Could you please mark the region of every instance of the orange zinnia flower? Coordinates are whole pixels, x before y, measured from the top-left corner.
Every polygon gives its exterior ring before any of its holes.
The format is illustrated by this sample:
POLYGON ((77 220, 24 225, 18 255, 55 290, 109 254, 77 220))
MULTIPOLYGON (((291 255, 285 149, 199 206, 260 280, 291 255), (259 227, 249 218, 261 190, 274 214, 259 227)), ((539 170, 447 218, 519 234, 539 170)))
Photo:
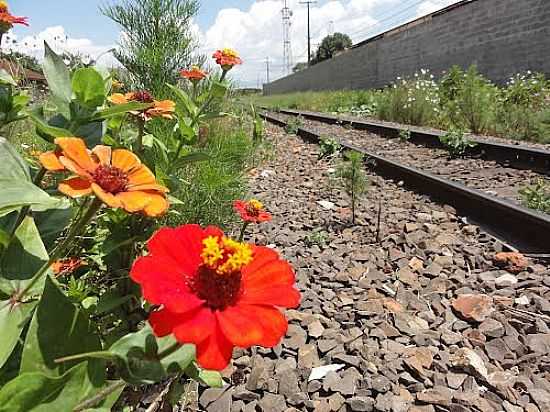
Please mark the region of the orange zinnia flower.
POLYGON ((55 261, 52 265, 52 269, 56 277, 57 277, 72 273, 81 267, 86 265, 86 262, 79 258, 75 257, 71 257, 69 258, 63 259, 55 261))
POLYGON ((234 49, 226 48, 221 50, 217 50, 213 55, 213 57, 216 61, 217 64, 221 66, 224 71, 228 71, 232 69, 236 65, 242 64, 242 61, 238 54, 234 49))
POLYGON ((183 70, 180 72, 181 76, 189 80, 194 83, 199 81, 203 79, 207 76, 206 72, 202 71, 198 66, 193 66, 192 65, 191 70, 183 70))
POLYGON ((59 164, 77 175, 61 182, 58 187, 59 191, 68 196, 75 198, 94 194, 107 205, 114 208, 122 208, 130 213, 141 212, 150 217, 155 217, 163 214, 167 210, 169 205, 166 198, 167 188, 157 183, 154 175, 132 152, 122 149, 111 150, 108 146, 99 145, 90 151, 86 148, 85 143, 81 138, 58 138, 54 140, 60 149, 60 155, 48 153, 40 157, 42 165, 49 170, 59 170, 59 164))
POLYGON ((0 1, 0 32, 5 33, 12 28, 14 24, 19 24, 29 26, 28 21, 27 23, 28 17, 19 17, 11 15, 8 10, 8 6, 6 1, 0 1))
POLYGON ((38 158, 40 162, 45 169, 49 171, 61 171, 65 170, 65 168, 59 159, 62 154, 61 150, 52 151, 46 152, 39 154, 38 158))
POLYGON ((145 91, 138 91, 124 94, 116 93, 110 96, 108 100, 115 105, 124 104, 131 102, 150 103, 152 107, 139 111, 135 111, 129 112, 134 115, 139 116, 142 120, 147 121, 156 117, 160 117, 168 119, 172 119, 175 111, 175 103, 170 100, 165 100, 159 101, 155 100, 149 92, 145 91))
POLYGON ((238 200, 234 202, 234 208, 244 222, 257 223, 266 222, 271 220, 272 218, 271 214, 265 211, 263 204, 259 201, 255 199, 250 199, 252 200, 246 201, 238 200))
POLYGON ((186 225, 176 228, 162 228, 147 243, 149 254, 136 260, 131 270, 130 277, 141 286, 144 299, 154 305, 162 305, 151 313, 149 320, 155 334, 160 337, 172 334, 182 344, 191 343, 196 345, 198 363, 204 368, 222 370, 228 365, 234 347, 248 348, 257 345, 271 348, 277 345, 286 333, 289 324, 279 308, 296 308, 300 302, 300 293, 295 287, 295 275, 291 266, 274 251, 266 247, 240 243, 225 237, 220 229, 213 227, 203 229, 197 225, 186 225))

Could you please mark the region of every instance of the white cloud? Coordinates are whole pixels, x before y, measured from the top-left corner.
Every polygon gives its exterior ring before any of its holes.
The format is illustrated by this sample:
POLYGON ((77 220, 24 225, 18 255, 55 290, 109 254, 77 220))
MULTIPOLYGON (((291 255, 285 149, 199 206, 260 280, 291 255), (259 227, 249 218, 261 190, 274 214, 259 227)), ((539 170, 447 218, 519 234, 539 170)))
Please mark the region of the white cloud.
POLYGON ((417 9, 417 16, 423 16, 431 13, 458 2, 459 0, 427 0, 419 5, 417 9))
MULTIPOLYGON (((85 38, 76 38, 70 37, 62 26, 53 26, 47 28, 43 31, 36 34, 19 38, 11 32, 3 38, 2 48, 9 49, 21 52, 35 57, 41 61, 44 54, 44 41, 46 41, 55 52, 60 54, 66 51, 76 54, 80 54, 87 58, 95 59, 115 46, 116 45, 101 45, 95 44, 92 40, 85 38)), ((116 64, 116 61, 111 54, 107 54, 100 58, 99 64, 109 66, 116 64)))

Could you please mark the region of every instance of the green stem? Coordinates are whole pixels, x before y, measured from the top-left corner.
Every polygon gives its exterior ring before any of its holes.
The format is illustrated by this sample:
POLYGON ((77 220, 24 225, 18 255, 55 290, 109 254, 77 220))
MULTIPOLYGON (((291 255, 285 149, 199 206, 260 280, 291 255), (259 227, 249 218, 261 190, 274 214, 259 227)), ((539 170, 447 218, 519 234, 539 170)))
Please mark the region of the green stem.
POLYGON ((92 408, 111 394, 116 391, 126 386, 126 382, 119 380, 121 381, 116 381, 112 383, 104 389, 99 392, 94 396, 82 402, 76 406, 73 410, 73 412, 80 412, 92 408))
POLYGON ((19 301, 25 297, 56 260, 60 258, 73 241, 76 236, 80 233, 95 215, 102 205, 102 201, 95 197, 94 200, 87 211, 80 220, 75 222, 69 231, 69 232, 63 241, 58 244, 51 253, 49 259, 32 278, 29 283, 22 291, 17 294, 17 300, 19 301))
POLYGON ((245 234, 245 232, 250 223, 248 222, 244 222, 241 230, 239 238, 239 242, 243 242, 245 234))
POLYGON ((145 128, 145 121, 140 118, 138 118, 138 135, 137 137, 135 146, 134 151, 138 156, 142 156, 143 144, 143 139, 145 128))

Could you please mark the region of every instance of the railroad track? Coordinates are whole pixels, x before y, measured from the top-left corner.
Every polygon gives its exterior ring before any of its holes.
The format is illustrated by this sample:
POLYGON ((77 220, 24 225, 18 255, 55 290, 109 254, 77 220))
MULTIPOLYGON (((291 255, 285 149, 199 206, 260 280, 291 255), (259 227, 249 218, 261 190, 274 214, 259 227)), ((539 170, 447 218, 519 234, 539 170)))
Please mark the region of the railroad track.
MULTIPOLYGON (((373 161, 369 162, 374 172, 384 177, 403 182, 406 187, 417 192, 427 195, 436 200, 452 206, 462 215, 468 217, 469 221, 478 225, 485 231, 501 240, 512 247, 524 253, 545 254, 550 253, 550 216, 524 207, 509 200, 500 198, 449 179, 391 159, 351 143, 338 139, 344 148, 359 151, 373 161)), ((310 127, 299 127, 297 133, 301 138, 318 143, 322 134, 310 127)), ((274 113, 263 112, 262 117, 272 123, 284 127, 287 123, 285 118, 274 113)), ((296 111, 284 111, 289 115, 297 115, 296 111)))
MULTIPOLYGON (((289 115, 297 116, 325 123, 351 127, 358 130, 365 130, 383 136, 396 139, 402 131, 410 132, 410 142, 419 145, 432 148, 444 148, 439 138, 444 135, 444 131, 430 130, 414 126, 402 125, 386 122, 367 120, 346 116, 337 116, 323 113, 286 109, 277 109, 276 112, 289 115)), ((531 170, 542 173, 550 173, 550 150, 513 144, 492 142, 472 135, 469 139, 478 145, 469 149, 467 155, 503 163, 515 168, 531 170)), ((264 107, 263 110, 271 110, 264 107)))

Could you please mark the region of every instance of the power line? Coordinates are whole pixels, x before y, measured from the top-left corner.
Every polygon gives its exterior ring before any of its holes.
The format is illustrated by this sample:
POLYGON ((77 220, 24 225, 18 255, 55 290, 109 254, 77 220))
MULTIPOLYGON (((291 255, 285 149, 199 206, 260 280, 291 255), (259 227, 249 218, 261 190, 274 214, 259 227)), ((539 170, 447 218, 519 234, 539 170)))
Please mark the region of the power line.
POLYGON ((308 50, 308 66, 310 65, 311 61, 311 39, 310 18, 310 6, 317 3, 317 1, 312 0, 309 0, 305 1, 300 1, 300 4, 306 4, 307 6, 307 24, 308 30, 307 29, 308 50))

